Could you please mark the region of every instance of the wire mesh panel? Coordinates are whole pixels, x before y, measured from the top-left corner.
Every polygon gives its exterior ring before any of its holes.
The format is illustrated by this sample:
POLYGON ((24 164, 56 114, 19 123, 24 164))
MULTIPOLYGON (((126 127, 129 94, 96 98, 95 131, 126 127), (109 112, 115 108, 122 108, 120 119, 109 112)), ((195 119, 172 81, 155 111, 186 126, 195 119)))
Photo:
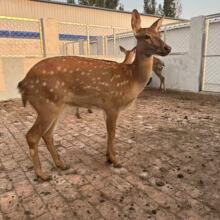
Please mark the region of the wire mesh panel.
POLYGON ((10 17, 0 16, 0 56, 7 57, 24 57, 29 56, 38 57, 42 56, 43 52, 42 42, 41 25, 40 20, 21 18, 10 17))
POLYGON ((215 17, 210 19, 208 19, 208 25, 207 42, 207 46, 205 55, 205 59, 204 82, 204 90, 207 91, 220 92, 220 42, 219 38, 220 34, 220 14, 219 17, 215 17))
POLYGON ((87 26, 83 24, 78 24, 66 22, 63 22, 59 23, 59 30, 60 50, 60 54, 63 55, 88 55, 89 53, 89 40, 88 35, 89 37, 89 31, 87 26))
POLYGON ((111 57, 112 54, 111 53, 109 49, 109 39, 112 38, 113 34, 113 28, 109 27, 95 26, 89 26, 90 42, 90 56, 94 56, 98 58, 98 57, 103 58, 111 57))
POLYGON ((189 23, 178 23, 180 24, 167 25, 161 28, 161 35, 164 40, 168 45, 172 45, 172 51, 170 55, 180 55, 188 52, 189 49, 190 27, 189 23))
POLYGON ((116 42, 115 47, 116 45, 115 53, 115 57, 116 55, 117 59, 123 60, 125 56, 125 54, 124 54, 120 51, 119 46, 121 46, 125 48, 126 50, 130 50, 134 48, 136 46, 137 42, 135 37, 134 36, 133 32, 129 31, 131 30, 120 29, 116 29, 116 42))
POLYGON ((120 58, 121 54, 119 54, 119 46, 121 43, 125 45, 134 44, 131 33, 128 33, 128 30, 126 29, 117 28, 105 26, 91 25, 85 25, 73 23, 65 22, 60 22, 59 25, 60 54, 65 55, 72 55, 87 56, 91 57, 109 59, 116 60, 120 58), (127 43, 131 41, 133 43, 127 43))

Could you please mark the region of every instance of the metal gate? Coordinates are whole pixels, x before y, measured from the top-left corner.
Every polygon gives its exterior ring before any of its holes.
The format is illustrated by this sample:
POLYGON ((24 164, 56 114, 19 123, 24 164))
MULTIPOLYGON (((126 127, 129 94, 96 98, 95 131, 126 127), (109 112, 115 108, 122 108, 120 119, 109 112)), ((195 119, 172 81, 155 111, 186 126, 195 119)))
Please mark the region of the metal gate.
POLYGON ((204 46, 203 65, 203 84, 202 89, 203 91, 220 92, 220 14, 216 14, 216 15, 209 16, 207 17, 206 28, 206 32, 204 42, 204 46))

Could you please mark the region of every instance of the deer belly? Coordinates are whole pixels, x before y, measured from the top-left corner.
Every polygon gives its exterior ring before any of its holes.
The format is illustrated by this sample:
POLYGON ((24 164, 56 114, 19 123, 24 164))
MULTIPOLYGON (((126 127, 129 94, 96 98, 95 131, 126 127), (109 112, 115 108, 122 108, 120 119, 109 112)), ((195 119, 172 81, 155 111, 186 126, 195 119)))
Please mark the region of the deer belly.
POLYGON ((103 104, 103 100, 99 97, 91 95, 78 95, 72 94, 64 98, 66 104, 81 107, 90 108, 94 106, 101 108, 102 108, 103 104))

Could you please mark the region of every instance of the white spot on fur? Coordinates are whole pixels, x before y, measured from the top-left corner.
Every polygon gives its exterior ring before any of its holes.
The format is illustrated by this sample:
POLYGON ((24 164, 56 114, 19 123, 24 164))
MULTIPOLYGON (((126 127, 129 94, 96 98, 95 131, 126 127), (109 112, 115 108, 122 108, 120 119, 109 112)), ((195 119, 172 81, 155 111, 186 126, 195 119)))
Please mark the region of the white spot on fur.
POLYGON ((30 88, 34 88, 34 85, 32 84, 31 83, 30 88))
POLYGON ((51 88, 49 91, 52 92, 55 90, 51 88))
POLYGON ((50 75, 53 75, 54 73, 54 71, 52 69, 50 72, 50 75))
POLYGON ((61 70, 61 66, 58 66, 57 69, 59 72, 61 70))
POLYGON ((62 81, 61 86, 64 86, 66 84, 63 82, 62 81))
POLYGON ((89 72, 92 72, 94 70, 90 69, 89 72))
POLYGON ((76 71, 79 71, 80 69, 81 68, 77 68, 76 71))
POLYGON ((90 89, 92 87, 90 86, 85 86, 84 89, 90 89))
POLYGON ((61 60, 64 62, 67 60, 64 58, 61 60))
POLYGON ((120 85, 120 83, 117 83, 116 86, 119 87, 120 85))
POLYGON ((36 94, 40 92, 39 91, 37 88, 35 91, 36 94))
POLYGON ((67 69, 65 68, 64 67, 63 72, 67 72, 67 69))
POLYGON ((85 72, 81 72, 81 75, 85 75, 85 72))
POLYGON ((45 74, 46 72, 46 70, 43 70, 42 73, 45 74))
POLYGON ((35 156, 35 150, 31 149, 30 148, 30 153, 31 157, 35 156))
POLYGON ((41 84, 45 87, 47 84, 48 83, 44 82, 41 84))
POLYGON ((50 102, 49 99, 46 99, 46 103, 49 103, 50 102))

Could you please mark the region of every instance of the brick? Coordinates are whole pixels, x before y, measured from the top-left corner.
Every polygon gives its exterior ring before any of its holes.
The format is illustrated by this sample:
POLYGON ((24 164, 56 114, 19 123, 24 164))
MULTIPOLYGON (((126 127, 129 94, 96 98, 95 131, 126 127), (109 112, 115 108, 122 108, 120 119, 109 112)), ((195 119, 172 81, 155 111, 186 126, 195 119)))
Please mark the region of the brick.
POLYGON ((123 216, 122 217, 122 213, 121 211, 118 207, 113 204, 109 202, 104 202, 100 204, 96 207, 104 218, 107 220, 113 220, 111 219, 117 220, 121 220, 123 216))
POLYGON ((33 218, 37 217, 41 215, 47 211, 47 209, 45 205, 42 201, 40 197, 36 194, 32 194, 31 196, 24 199, 23 199, 22 203, 24 207, 25 211, 25 213, 28 213, 28 216, 32 218, 33 218))
POLYGON ((58 197, 54 197, 52 200, 48 201, 47 206, 54 219, 61 220, 65 220, 65 219, 69 220, 74 219, 74 215, 72 211, 65 202, 66 201, 62 198, 57 196, 58 197))
POLYGON ((21 181, 14 184, 14 187, 17 194, 19 198, 25 198, 33 194, 34 192, 34 191, 33 187, 29 181, 25 180, 23 181, 21 181))
POLYGON ((97 210, 92 207, 87 201, 81 200, 78 200, 74 201, 71 205, 73 212, 79 220, 80 219, 88 219, 95 220, 100 217, 101 217, 97 210))
POLYGON ((3 213, 8 213, 13 211, 17 209, 17 206, 19 202, 18 198, 15 192, 13 191, 9 191, 11 192, 7 192, 0 195, 0 208, 3 213))

